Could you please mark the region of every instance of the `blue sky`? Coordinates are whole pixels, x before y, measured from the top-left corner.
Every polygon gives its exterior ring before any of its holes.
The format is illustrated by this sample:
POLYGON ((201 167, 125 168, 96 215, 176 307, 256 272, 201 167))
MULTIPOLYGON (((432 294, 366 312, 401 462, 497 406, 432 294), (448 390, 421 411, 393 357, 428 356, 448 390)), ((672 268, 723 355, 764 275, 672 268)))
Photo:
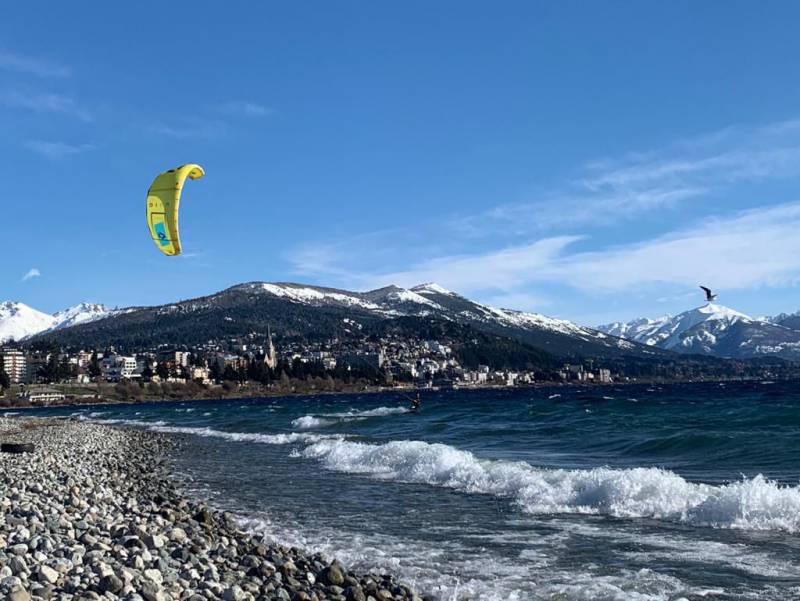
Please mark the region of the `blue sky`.
POLYGON ((0 263, 0 295, 51 312, 84 300, 119 306, 162 303, 207 294, 246 280, 296 281, 363 290, 393 282, 406 286, 431 280, 482 301, 593 323, 683 310, 700 304, 699 282, 719 289, 721 302, 754 315, 800 310, 800 192, 800 80, 797 76, 799 4, 787 2, 613 2, 193 3, 192 8, 172 15, 156 3, 89 5, 33 2, 6 7, 0 26, 0 205, 4 258, 0 263), (156 173, 187 161, 203 164, 207 176, 186 186, 180 220, 185 256, 164 258, 150 241, 144 218, 145 192, 156 173))

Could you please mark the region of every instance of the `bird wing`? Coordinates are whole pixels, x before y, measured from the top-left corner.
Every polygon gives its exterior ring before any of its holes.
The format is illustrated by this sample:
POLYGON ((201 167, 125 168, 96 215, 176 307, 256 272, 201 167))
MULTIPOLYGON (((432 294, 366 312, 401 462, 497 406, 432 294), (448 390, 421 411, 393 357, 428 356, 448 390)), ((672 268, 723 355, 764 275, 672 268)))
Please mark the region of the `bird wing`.
POLYGON ((706 294, 710 296, 712 291, 708 288, 706 287, 701 285, 700 288, 706 292, 706 294))

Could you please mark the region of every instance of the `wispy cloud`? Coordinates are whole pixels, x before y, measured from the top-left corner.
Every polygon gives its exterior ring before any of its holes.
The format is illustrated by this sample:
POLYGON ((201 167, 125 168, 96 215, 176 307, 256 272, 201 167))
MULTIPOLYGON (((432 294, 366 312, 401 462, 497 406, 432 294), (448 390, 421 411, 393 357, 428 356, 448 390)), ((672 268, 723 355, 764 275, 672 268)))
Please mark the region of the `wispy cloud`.
POLYGON ((28 149, 49 159, 59 159, 83 153, 94 149, 94 146, 90 144, 83 144, 75 145, 61 142, 37 140, 29 140, 23 144, 28 149))
POLYGON ((168 124, 163 122, 158 122, 151 125, 149 129, 152 133, 179 139, 191 139, 200 138, 211 139, 219 137, 225 134, 227 129, 224 123, 217 121, 201 121, 182 121, 168 124))
POLYGON ((4 51, 0 51, 0 69, 14 71, 33 75, 44 78, 66 78, 71 76, 71 69, 64 65, 58 63, 4 51))
POLYGON ((248 101, 231 101, 223 104, 219 107, 221 111, 228 114, 250 117, 262 117, 270 114, 274 112, 272 109, 262 104, 248 101))
POLYGON ((402 271, 361 276, 361 283, 377 286, 392 283, 407 285, 427 281, 436 281, 449 288, 467 293, 521 300, 532 287, 541 284, 561 284, 594 296, 620 292, 633 293, 638 289, 666 284, 682 288, 695 286, 701 282, 711 282, 714 286, 731 290, 765 287, 795 286, 800 280, 800 202, 743 211, 727 217, 710 219, 704 224, 650 240, 591 252, 570 252, 571 245, 579 238, 567 236, 546 238, 533 243, 468 255, 440 257, 415 264, 402 271))
POLYGON ((27 93, 16 90, 0 92, 0 105, 8 107, 28 110, 40 113, 56 113, 74 117, 86 122, 94 120, 91 112, 79 105, 70 97, 59 94, 49 93, 27 93))
POLYGON ((540 231, 614 224, 633 219, 647 213, 672 209, 689 200, 697 202, 727 190, 734 184, 800 176, 800 120, 788 120, 760 127, 730 127, 689 139, 677 141, 658 150, 630 153, 620 159, 601 159, 590 162, 572 178, 556 188, 543 191, 531 200, 499 204, 479 214, 455 217, 450 224, 453 231, 474 235, 492 235, 498 232, 535 234, 540 231))
POLYGON ((684 286, 694 286, 701 282, 709 282, 718 287, 730 289, 793 286, 800 281, 800 203, 789 203, 747 210, 725 217, 708 219, 706 223, 643 242, 591 252, 560 257, 533 279, 557 280, 590 293, 618 292, 663 283, 684 286))
POLYGON ((36 268, 31 268, 28 272, 26 272, 20 280, 24 282, 41 276, 40 270, 36 268))

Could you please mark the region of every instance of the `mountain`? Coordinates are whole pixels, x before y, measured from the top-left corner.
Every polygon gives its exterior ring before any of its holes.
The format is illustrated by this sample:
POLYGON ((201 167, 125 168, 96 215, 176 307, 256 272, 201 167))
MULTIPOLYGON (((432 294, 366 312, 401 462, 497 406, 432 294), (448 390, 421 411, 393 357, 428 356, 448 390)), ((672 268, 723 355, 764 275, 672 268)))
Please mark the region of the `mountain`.
POLYGON ((69 327, 103 318, 115 313, 109 310, 103 305, 98 304, 82 303, 58 312, 52 315, 41 312, 21 303, 8 301, 0 305, 0 343, 12 340, 21 340, 47 331, 69 327))
POLYGON ((51 328, 55 323, 55 317, 38 311, 22 303, 8 301, 0 304, 0 343, 12 340, 19 340, 51 328))
POLYGON ((775 356, 793 360, 800 359, 800 330, 784 325, 800 322, 797 316, 784 316, 778 320, 756 319, 724 306, 714 303, 709 303, 701 307, 687 311, 676 316, 669 315, 654 319, 640 318, 626 323, 618 322, 597 327, 600 331, 646 345, 672 351, 741 359, 763 356, 775 356))
POLYGON ((783 313, 767 319, 771 323, 796 330, 800 330, 800 311, 791 314, 783 313))
POLYGON ((487 306, 430 283, 408 289, 390 286, 366 292, 359 292, 293 283, 250 282, 232 287, 213 295, 166 305, 131 309, 89 322, 50 330, 36 340, 52 340, 64 345, 101 347, 112 345, 122 348, 146 348, 161 344, 199 345, 213 339, 240 337, 253 332, 265 332, 268 326, 280 337, 290 340, 321 340, 336 337, 379 335, 394 327, 423 334, 433 329, 445 328, 467 339, 475 334, 512 340, 517 344, 558 357, 612 357, 630 356, 650 359, 664 355, 663 351, 634 343, 566 321, 535 314, 487 306))
POLYGON ((87 303, 81 303, 79 304, 54 314, 56 322, 52 329, 59 329, 93 321, 112 315, 115 311, 110 310, 101 304, 87 303))

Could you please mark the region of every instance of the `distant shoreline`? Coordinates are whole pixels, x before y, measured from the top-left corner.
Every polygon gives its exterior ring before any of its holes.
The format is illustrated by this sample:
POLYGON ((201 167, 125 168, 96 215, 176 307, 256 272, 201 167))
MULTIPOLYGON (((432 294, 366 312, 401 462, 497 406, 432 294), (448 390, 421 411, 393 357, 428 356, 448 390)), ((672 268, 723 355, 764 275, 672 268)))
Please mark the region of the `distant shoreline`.
MULTIPOLYGON (((209 397, 165 398, 147 398, 135 400, 122 400, 100 399, 90 402, 72 402, 43 405, 11 406, 0 406, 0 413, 46 409, 101 407, 120 405, 137 405, 151 403, 162 404, 196 402, 214 402, 268 398, 283 398, 290 399, 300 397, 368 395, 386 394, 409 395, 419 393, 444 392, 448 391, 459 392, 497 391, 501 390, 512 391, 575 388, 604 388, 683 384, 704 384, 758 382, 772 381, 761 378, 736 378, 720 379, 716 378, 704 380, 643 380, 623 382, 600 383, 562 382, 544 382, 521 386, 486 385, 476 386, 461 386, 449 388, 385 388, 343 391, 297 391, 293 392, 277 391, 272 392, 260 391, 245 395, 237 394, 209 397)), ((793 379, 776 379, 775 381, 793 381, 793 379)))

